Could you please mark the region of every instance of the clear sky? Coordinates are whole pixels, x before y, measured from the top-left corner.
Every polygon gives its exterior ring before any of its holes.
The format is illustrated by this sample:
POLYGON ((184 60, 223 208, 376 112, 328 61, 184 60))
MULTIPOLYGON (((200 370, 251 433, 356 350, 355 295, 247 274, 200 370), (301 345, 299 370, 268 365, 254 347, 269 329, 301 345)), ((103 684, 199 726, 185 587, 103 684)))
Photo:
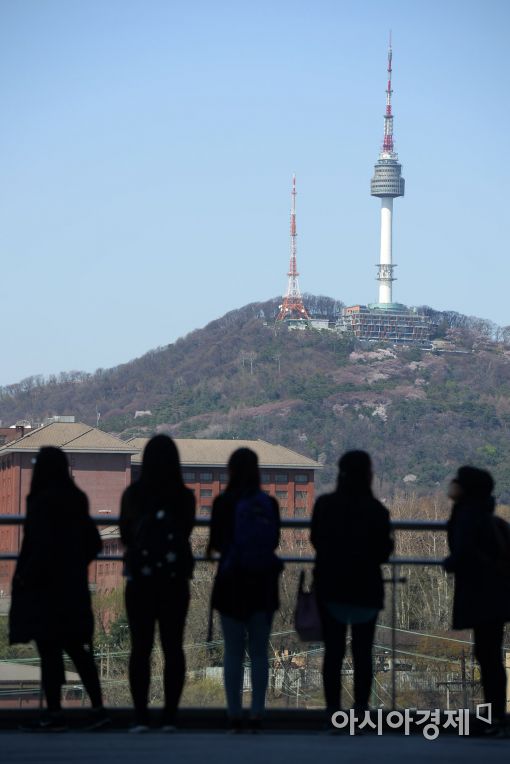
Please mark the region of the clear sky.
POLYGON ((510 325, 509 190, 510 3, 505 0, 269 0, 1 0, 0 11, 0 287, 3 328, 0 349, 0 384, 15 382, 28 375, 111 366, 169 342, 238 306, 279 295, 286 289, 291 175, 297 173, 298 261, 302 291, 333 296, 348 303, 375 301, 379 234, 379 201, 369 195, 369 182, 382 140, 388 30, 393 32, 395 141, 406 181, 406 196, 394 202, 394 259, 398 266, 393 298, 403 303, 460 311, 510 325))

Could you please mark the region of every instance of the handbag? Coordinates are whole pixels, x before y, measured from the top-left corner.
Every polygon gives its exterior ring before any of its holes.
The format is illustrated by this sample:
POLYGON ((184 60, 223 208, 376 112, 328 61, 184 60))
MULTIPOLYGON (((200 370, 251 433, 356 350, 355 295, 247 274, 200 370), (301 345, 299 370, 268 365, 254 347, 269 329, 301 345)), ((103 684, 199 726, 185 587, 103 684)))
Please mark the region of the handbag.
POLYGON ((304 590, 305 576, 305 572, 303 569, 300 574, 294 620, 295 630, 301 640, 311 642, 317 642, 322 640, 322 625, 315 591, 313 587, 308 591, 304 590))

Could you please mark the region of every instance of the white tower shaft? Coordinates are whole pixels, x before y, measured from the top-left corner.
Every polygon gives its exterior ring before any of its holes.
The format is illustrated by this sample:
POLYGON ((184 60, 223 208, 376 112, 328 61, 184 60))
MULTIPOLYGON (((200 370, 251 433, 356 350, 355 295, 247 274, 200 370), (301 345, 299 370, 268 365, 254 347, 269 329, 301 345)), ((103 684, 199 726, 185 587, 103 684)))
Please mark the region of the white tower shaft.
POLYGON ((393 197, 383 197, 381 200, 381 231, 380 248, 379 271, 379 288, 378 303, 392 303, 392 272, 393 268, 392 259, 392 229, 393 201, 393 197))

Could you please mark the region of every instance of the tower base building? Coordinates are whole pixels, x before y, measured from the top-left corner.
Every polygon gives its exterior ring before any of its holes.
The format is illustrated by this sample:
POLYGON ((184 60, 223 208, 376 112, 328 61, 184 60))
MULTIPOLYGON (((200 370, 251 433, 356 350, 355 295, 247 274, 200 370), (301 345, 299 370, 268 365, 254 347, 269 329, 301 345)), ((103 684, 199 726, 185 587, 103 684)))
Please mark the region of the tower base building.
POLYGON ((412 344, 430 347, 434 324, 431 317, 398 303, 376 303, 367 305, 357 305, 344 308, 340 326, 342 330, 351 332, 356 339, 375 342, 389 342, 393 344, 412 344))

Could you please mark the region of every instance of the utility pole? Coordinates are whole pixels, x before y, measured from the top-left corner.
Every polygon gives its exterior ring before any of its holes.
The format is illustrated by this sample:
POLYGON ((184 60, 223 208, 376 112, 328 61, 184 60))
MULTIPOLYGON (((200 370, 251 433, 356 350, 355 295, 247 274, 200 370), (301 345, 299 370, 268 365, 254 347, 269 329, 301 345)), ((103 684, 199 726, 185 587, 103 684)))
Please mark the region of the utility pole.
POLYGON ((468 708, 467 677, 466 676, 466 660, 465 651, 463 648, 461 658, 461 678, 462 686, 463 704, 463 708, 466 709, 468 708))

